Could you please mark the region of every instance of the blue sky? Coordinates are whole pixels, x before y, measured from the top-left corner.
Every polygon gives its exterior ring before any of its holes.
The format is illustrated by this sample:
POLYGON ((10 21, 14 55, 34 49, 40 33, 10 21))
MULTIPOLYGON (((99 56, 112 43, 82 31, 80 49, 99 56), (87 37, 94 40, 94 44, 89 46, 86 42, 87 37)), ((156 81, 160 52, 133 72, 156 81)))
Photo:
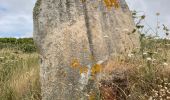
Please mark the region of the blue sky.
MULTIPOLYGON (((32 12, 33 7, 36 0, 0 0, 0 37, 31 37, 33 32, 32 12)), ((157 19, 155 15, 158 11, 161 14, 159 18, 161 23, 163 23, 169 27, 170 27, 170 12, 169 8, 170 0, 126 0, 131 10, 143 11, 146 15, 146 21, 151 27, 155 27, 156 23, 156 19, 157 19)), ((161 34, 162 36, 162 33, 161 34)))

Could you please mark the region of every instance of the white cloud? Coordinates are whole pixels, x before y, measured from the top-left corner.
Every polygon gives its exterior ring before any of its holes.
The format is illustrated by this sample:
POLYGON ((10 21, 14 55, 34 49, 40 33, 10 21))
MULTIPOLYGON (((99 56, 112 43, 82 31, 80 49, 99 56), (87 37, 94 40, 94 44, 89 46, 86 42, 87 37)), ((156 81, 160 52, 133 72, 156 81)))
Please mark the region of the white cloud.
POLYGON ((0 0, 1 4, 0 2, 0 37, 20 37, 24 36, 28 37, 32 36, 33 27, 32 16, 32 11, 35 1, 36 0, 0 0))
MULTIPOLYGON (((12 36, 16 37, 25 36, 32 36, 33 27, 32 16, 32 11, 34 4, 36 0, 0 0, 0 37, 5 36, 12 36)), ((127 1, 130 8, 130 9, 140 11, 144 11, 147 17, 146 18, 147 23, 148 23, 153 27, 155 27, 156 23, 156 18, 155 14, 156 12, 160 12, 161 13, 160 18, 160 22, 165 24, 169 26, 170 28, 170 12, 169 8, 170 0, 125 0, 127 1)))

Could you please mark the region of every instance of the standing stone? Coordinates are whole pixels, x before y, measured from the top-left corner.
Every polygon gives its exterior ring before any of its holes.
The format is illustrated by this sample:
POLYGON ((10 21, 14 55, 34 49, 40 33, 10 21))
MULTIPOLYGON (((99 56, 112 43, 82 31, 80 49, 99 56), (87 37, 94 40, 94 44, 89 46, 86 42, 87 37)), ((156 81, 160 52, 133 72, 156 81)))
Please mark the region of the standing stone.
POLYGON ((37 0, 34 10, 34 39, 39 51, 41 59, 40 75, 41 79, 42 99, 45 100, 78 100, 80 99, 87 100, 86 96, 82 87, 85 84, 79 81, 82 79, 78 71, 71 68, 71 62, 76 58, 81 64, 83 66, 91 65, 100 61, 105 60, 109 57, 114 56, 121 54, 126 54, 132 51, 134 48, 139 47, 139 35, 136 33, 130 34, 133 30, 135 25, 134 24, 131 13, 125 1, 124 0, 120 0, 120 6, 118 9, 112 8, 108 10, 103 1, 104 0, 86 0, 85 2, 81 2, 85 0, 37 0), (93 60, 89 59, 93 56, 93 60))

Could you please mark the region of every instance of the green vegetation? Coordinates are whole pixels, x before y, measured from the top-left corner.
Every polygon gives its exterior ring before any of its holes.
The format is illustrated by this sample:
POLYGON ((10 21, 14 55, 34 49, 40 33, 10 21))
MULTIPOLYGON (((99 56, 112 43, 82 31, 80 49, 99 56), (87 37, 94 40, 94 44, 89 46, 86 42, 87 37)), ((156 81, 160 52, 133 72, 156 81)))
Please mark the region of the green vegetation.
MULTIPOLYGON (((169 91, 170 93, 170 77, 169 73, 170 71, 169 67, 170 57, 170 46, 167 44, 170 44, 170 41, 166 39, 155 39, 149 36, 144 36, 141 41, 142 49, 138 52, 133 52, 126 57, 117 61, 122 65, 130 65, 130 70, 128 74, 128 78, 130 94, 127 94, 127 100, 146 100, 149 98, 157 98, 154 100, 161 100, 157 97, 166 98, 170 97, 169 91)), ((0 55, 0 99, 3 100, 40 100, 41 98, 40 93, 39 70, 38 55, 35 51, 26 51, 22 49, 22 45, 31 45, 35 47, 32 39, 24 39, 6 38, 2 39, 1 37, 0 42, 7 45, 1 46, 0 55)), ((94 100, 93 98, 89 100, 94 100)), ((167 98, 163 100, 168 100, 167 98)))
POLYGON ((141 48, 140 52, 133 52, 126 58, 125 62, 133 66, 130 70, 128 74, 129 82, 129 88, 131 92, 127 98, 129 99, 127 100, 169 100, 170 96, 170 70, 169 66, 170 62, 170 41, 166 39, 153 39, 155 38, 148 36, 146 36, 142 38, 141 43, 141 48))
MULTIPOLYGON (((126 61, 127 63, 132 64, 133 68, 130 70, 128 75, 129 79, 129 88, 131 92, 128 96, 128 100, 170 100, 170 64, 170 40, 168 39, 170 31, 164 24, 162 28, 165 38, 160 38, 158 35, 157 31, 160 30, 160 26, 158 25, 155 32, 156 33, 152 32, 152 35, 146 35, 147 31, 143 31, 145 27, 140 23, 145 19, 145 15, 136 17, 137 13, 136 12, 132 14, 136 16, 134 17, 139 19, 138 20, 136 26, 136 30, 140 31, 140 41, 141 43, 140 52, 132 52, 129 57, 126 61)), ((155 15, 159 16, 159 13, 155 15)))
POLYGON ((0 38, 0 49, 8 48, 9 49, 16 50, 17 52, 17 50, 21 51, 25 53, 31 53, 36 52, 36 47, 35 46, 32 38, 22 38, 18 39, 14 38, 0 38))
POLYGON ((40 95, 40 91, 39 72, 39 68, 38 55, 36 52, 36 48, 35 46, 32 38, 23 38, 19 39, 13 38, 0 38, 0 100, 40 100, 41 96, 40 95))

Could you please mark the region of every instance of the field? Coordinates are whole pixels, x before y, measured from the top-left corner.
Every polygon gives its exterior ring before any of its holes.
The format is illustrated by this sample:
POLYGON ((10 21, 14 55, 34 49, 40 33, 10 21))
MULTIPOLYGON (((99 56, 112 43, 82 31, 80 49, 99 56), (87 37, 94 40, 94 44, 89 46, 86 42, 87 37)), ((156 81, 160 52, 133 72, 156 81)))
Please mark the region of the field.
POLYGON ((34 45, 32 39, 22 39, 18 40, 13 38, 2 38, 4 39, 0 39, 0 48, 1 46, 0 53, 0 100, 38 100, 41 98, 40 95, 40 91, 39 72, 39 63, 38 55, 35 50, 35 46, 34 45))
MULTIPOLYGON (((128 73, 128 88, 130 93, 125 95, 128 100, 170 100, 170 70, 169 66, 170 62, 170 41, 166 39, 157 39, 141 35, 141 48, 139 53, 135 51, 128 55, 119 59, 118 62, 119 64, 131 66, 131 68, 128 73)), ((41 98, 40 82, 39 81, 39 61, 37 52, 32 39, 31 38, 27 39, 2 38, 0 41, 0 78, 0 100, 40 100, 41 98)), ((91 100, 96 100, 94 99, 88 99, 91 100)))

